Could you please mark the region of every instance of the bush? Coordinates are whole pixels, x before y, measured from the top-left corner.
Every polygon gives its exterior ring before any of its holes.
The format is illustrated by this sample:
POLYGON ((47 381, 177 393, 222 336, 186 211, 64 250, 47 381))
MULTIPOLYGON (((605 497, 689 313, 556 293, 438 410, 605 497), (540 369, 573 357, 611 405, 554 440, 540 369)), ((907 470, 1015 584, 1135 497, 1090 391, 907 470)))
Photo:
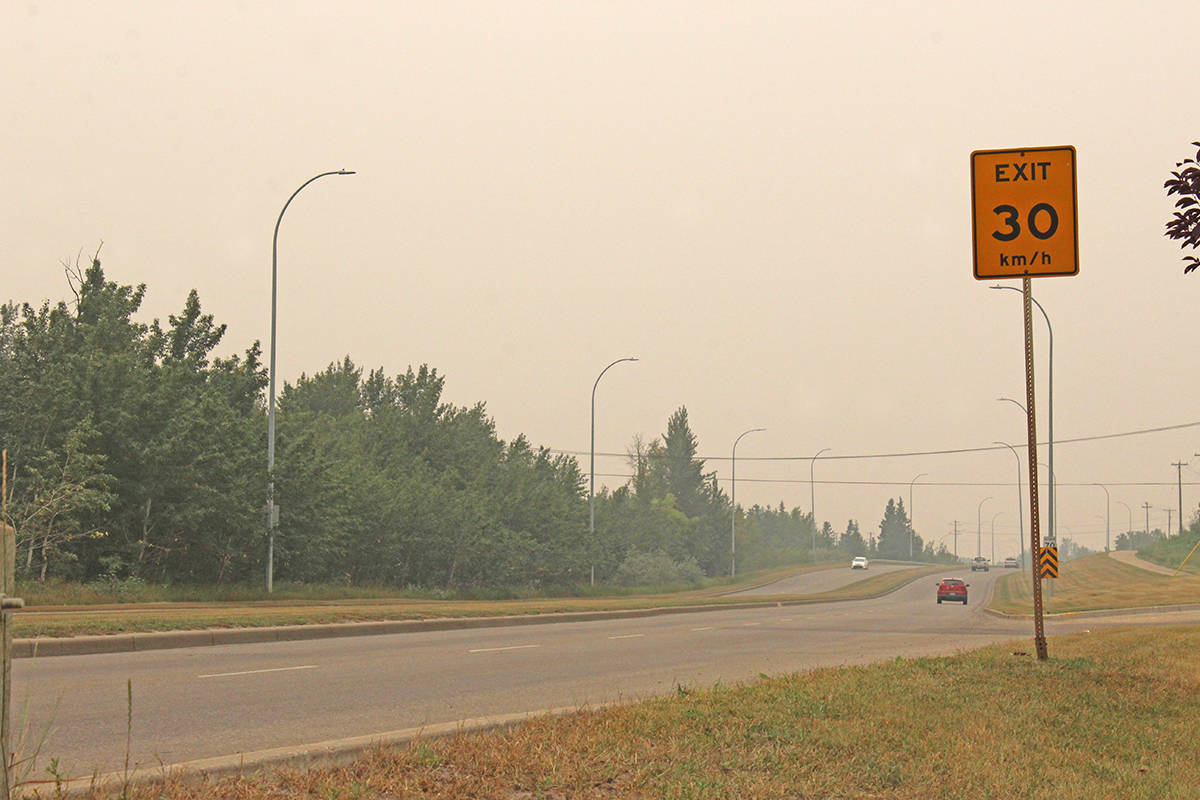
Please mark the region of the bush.
POLYGON ((672 560, 665 552, 660 550, 648 553, 633 552, 628 555, 618 568, 615 579, 618 584, 625 586, 648 586, 681 583, 694 583, 704 579, 705 574, 695 559, 689 556, 677 562, 672 560))

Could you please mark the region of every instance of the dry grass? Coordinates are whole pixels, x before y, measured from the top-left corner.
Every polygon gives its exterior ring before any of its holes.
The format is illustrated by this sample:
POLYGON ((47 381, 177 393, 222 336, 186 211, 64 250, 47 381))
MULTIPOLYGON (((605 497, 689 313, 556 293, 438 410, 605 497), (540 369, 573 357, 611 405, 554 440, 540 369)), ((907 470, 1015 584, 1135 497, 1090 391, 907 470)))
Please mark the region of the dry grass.
POLYGON ((808 570, 794 568, 764 572, 747 579, 745 583, 663 594, 598 597, 543 598, 528 600, 492 601, 399 599, 306 602, 302 601, 231 604, 210 603, 136 604, 65 610, 26 609, 14 615, 16 637, 61 636, 217 628, 250 627, 366 621, 542 614, 587 611, 626 610, 667 607, 738 604, 786 598, 813 601, 874 598, 940 568, 917 567, 873 576, 830 592, 806 596, 724 597, 719 594, 808 570))
MULTIPOLYGON (((1101 553, 1062 563, 1059 578, 1053 581, 1053 594, 1043 594, 1044 609, 1049 613, 1192 603, 1200 603, 1200 575, 1182 575, 1175 577, 1151 572, 1117 561, 1101 553)), ((1032 614, 1032 584, 1027 572, 999 578, 990 608, 1008 613, 1032 614)))
POLYGON ((565 717, 540 719, 507 730, 419 742, 408 748, 378 749, 348 766, 307 771, 285 770, 206 783, 170 782, 130 788, 132 800, 222 798, 230 800, 387 799, 400 798, 510 800, 566 798, 818 798, 924 800, 931 797, 982 798, 1177 800, 1196 797, 1200 779, 1200 751, 1195 734, 1200 712, 1200 627, 1153 629, 1126 629, 1051 639, 1051 660, 1042 664, 1010 644, 943 658, 900 659, 885 664, 814 671, 748 685, 677 691, 676 696, 565 717))

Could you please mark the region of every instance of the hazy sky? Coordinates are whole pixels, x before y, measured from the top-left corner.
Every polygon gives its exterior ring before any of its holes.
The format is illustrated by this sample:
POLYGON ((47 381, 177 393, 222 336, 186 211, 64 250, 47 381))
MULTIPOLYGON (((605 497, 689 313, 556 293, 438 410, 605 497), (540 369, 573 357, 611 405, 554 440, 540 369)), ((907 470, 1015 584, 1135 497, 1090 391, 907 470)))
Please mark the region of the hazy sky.
MULTIPOLYGON (((597 393, 596 450, 622 453, 635 435, 657 437, 673 409, 685 404, 709 465, 727 482, 732 441, 750 427, 738 450, 738 502, 810 506, 809 457, 825 446, 836 456, 1024 444, 1024 416, 997 396, 1024 397, 1020 296, 972 278, 969 153, 974 149, 1074 144, 1078 151, 1080 274, 1035 280, 1034 293, 1055 324, 1055 437, 1060 440, 1200 421, 1195 340, 1200 276, 1183 276, 1179 248, 1162 235, 1171 207, 1161 185, 1200 134, 1193 33, 1200 22, 1200 2, 973 3, 687 2, 43 2, 12 0, 0 14, 2 299, 38 301, 67 295, 61 262, 97 249, 112 280, 148 284, 146 319, 178 312, 189 288, 228 330, 222 353, 269 341, 271 232, 284 201, 309 176, 343 167, 359 173, 313 183, 290 206, 279 233, 279 375, 288 381, 345 356, 392 373, 426 362, 447 375, 447 400, 463 405, 485 400, 502 436, 587 454, 591 383, 610 360, 638 356, 606 374, 597 393)), ((965 455, 817 461, 816 516, 876 530, 888 496, 907 498, 912 477, 917 531, 938 540, 960 523, 959 552, 972 555, 980 516, 988 555, 994 514, 998 557, 1017 550, 1016 461, 1005 450, 965 455)), ((1056 447, 1060 535, 1103 547, 1106 484, 1111 492, 1113 534, 1145 523, 1163 527, 1177 502, 1173 461, 1184 460, 1184 508, 1200 501, 1200 428, 1056 447)), ((1046 439, 1046 333, 1038 319, 1039 436, 1046 439)), ((598 473, 626 473, 622 458, 598 458, 598 473)))

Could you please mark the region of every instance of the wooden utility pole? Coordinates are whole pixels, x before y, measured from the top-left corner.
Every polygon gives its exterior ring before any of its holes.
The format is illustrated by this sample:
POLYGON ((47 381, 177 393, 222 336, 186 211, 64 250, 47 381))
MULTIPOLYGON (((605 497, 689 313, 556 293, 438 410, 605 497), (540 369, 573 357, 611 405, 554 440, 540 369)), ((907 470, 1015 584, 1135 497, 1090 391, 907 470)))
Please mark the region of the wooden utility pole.
POLYGON ((15 592, 15 530, 7 524, 7 451, 0 452, 0 663, 0 756, 0 800, 9 800, 12 777, 10 773, 12 762, 12 733, 10 721, 11 693, 12 629, 11 608, 21 607, 23 601, 10 595, 15 592))

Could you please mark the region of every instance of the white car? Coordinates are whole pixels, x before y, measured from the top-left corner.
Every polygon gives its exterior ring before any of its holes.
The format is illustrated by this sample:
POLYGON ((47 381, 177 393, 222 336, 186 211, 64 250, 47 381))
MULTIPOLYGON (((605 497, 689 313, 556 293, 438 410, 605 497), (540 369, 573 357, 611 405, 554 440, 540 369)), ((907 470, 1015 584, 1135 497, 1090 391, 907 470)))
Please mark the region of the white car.
POLYGON ((858 556, 853 558, 851 565, 851 569, 861 569, 865 570, 869 569, 869 563, 867 558, 862 556, 858 556))

